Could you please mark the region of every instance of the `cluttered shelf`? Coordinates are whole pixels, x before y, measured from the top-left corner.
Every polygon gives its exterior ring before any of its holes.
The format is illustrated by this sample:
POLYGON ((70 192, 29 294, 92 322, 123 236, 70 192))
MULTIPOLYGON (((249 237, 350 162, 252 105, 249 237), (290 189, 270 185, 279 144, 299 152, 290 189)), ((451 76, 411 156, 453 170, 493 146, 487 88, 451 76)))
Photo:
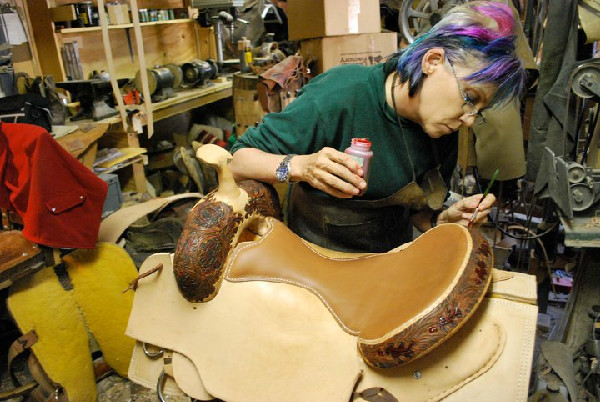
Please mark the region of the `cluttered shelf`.
MULTIPOLYGON (((166 20, 146 22, 140 23, 140 26, 160 25, 167 24, 179 24, 186 23, 195 22, 195 20, 188 18, 183 19, 166 20)), ((63 28, 58 30, 59 33, 67 34, 76 33, 81 33, 101 30, 101 26, 95 26, 91 27, 69 28, 63 28)), ((117 29, 132 28, 134 24, 130 23, 125 24, 108 25, 108 30, 117 29)))
MULTIPOLYGON (((137 191, 141 193, 146 192, 146 180, 143 168, 146 150, 139 147, 139 142, 135 133, 128 133, 124 136, 120 127, 121 119, 119 115, 96 121, 89 119, 66 122, 68 126, 78 126, 74 132, 71 128, 68 133, 58 139, 59 143, 86 166, 97 173, 113 173, 128 166, 133 166, 133 177, 137 191), (101 150, 98 145, 99 141, 104 143, 101 150), (103 157, 103 152, 108 153, 103 157), (106 143, 110 144, 107 149, 106 143)), ((221 78, 199 88, 185 89, 175 92, 174 96, 160 102, 152 103, 154 121, 164 119, 232 96, 232 81, 221 78)), ((148 123, 142 120, 142 124, 148 123)))
MULTIPOLYGON (((213 81, 208 84, 198 88, 185 89, 174 92, 174 96, 159 102, 152 103, 153 117, 154 121, 165 119, 186 111, 200 107, 232 96, 232 83, 229 79, 220 78, 217 80, 213 81)), ((117 124, 121 122, 120 116, 114 116, 94 122, 98 124, 104 123, 113 124, 117 124)), ((81 120, 70 124, 83 125, 91 123, 91 120, 81 120)))

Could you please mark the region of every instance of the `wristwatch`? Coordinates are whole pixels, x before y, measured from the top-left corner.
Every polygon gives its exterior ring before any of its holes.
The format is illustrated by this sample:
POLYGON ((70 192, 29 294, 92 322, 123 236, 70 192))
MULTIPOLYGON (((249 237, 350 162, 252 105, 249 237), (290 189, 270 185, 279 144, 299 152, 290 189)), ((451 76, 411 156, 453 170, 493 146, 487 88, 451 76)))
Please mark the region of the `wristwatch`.
POLYGON ((284 158, 278 166, 275 173, 278 181, 281 182, 289 182, 290 176, 290 162, 293 156, 297 155, 295 154, 289 154, 284 157, 284 158))

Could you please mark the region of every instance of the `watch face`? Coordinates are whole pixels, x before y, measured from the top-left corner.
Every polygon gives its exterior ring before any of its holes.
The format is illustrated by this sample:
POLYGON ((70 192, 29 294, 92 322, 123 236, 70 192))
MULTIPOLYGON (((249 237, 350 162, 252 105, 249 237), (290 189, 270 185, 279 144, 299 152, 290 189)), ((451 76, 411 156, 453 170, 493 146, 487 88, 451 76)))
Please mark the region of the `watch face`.
POLYGON ((287 165, 280 165, 276 170, 276 176, 278 180, 278 181, 283 182, 287 180, 288 176, 288 170, 287 165))

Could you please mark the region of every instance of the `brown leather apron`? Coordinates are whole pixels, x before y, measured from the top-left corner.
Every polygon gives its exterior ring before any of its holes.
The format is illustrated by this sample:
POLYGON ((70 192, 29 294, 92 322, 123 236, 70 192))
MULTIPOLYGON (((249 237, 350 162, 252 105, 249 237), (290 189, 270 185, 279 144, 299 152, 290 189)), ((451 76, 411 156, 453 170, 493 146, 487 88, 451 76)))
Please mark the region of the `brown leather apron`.
POLYGON ((374 200, 338 199, 307 190, 304 183, 296 183, 291 185, 288 210, 288 226, 301 237, 311 242, 330 249, 347 252, 385 252, 404 243, 412 241, 413 235, 412 225, 409 219, 411 210, 420 210, 426 207, 436 210, 442 207, 447 191, 438 167, 425 173, 422 186, 419 186, 414 177, 412 182, 386 198, 374 200))

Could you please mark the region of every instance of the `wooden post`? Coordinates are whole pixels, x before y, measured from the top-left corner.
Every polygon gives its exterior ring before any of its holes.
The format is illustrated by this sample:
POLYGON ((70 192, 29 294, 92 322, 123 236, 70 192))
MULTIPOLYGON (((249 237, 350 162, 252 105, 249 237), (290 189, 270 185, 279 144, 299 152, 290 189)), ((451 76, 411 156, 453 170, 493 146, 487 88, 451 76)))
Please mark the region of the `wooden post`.
POLYGON ((64 81, 65 77, 61 55, 61 50, 55 37, 52 19, 50 10, 46 1, 34 0, 27 0, 25 4, 27 8, 28 18, 33 36, 32 40, 35 44, 40 63, 41 69, 41 73, 45 75, 52 75, 56 82, 64 81))

